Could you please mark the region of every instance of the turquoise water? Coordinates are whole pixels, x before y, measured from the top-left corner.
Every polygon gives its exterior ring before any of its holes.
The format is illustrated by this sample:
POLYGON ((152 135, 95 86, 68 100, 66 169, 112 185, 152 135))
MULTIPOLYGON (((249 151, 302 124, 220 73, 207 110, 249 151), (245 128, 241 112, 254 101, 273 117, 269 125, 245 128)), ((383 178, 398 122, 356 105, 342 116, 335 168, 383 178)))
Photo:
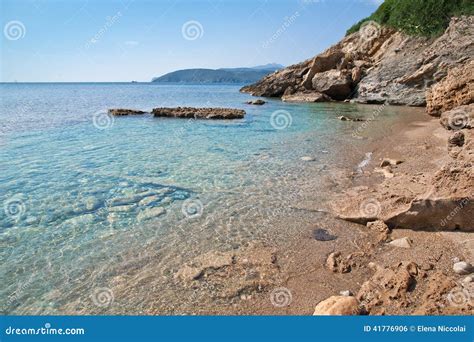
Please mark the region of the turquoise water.
POLYGON ((2 283, 0 305, 2 312, 10 314, 111 313, 148 313, 151 297, 167 304, 180 301, 172 276, 181 263, 209 250, 238 248, 255 239, 277 244, 298 233, 299 223, 311 219, 292 207, 302 200, 323 201, 330 187, 320 179, 329 179, 339 168, 356 166, 364 157, 366 140, 385 133, 376 125, 395 119, 396 108, 382 108, 371 128, 363 130, 359 138, 350 137, 360 123, 345 122, 335 119, 339 115, 367 117, 373 114, 375 108, 345 104, 288 104, 271 99, 263 106, 246 105, 249 95, 239 93, 237 86, 221 86, 134 84, 1 84, 0 195, 0 276, 2 283), (210 121, 156 118, 149 115, 111 118, 103 110, 116 107, 150 110, 156 106, 241 107, 247 111, 246 119, 231 121, 210 121), (112 289, 115 306, 102 306, 90 299, 96 288, 112 289), (301 161, 302 156, 313 156, 313 162, 301 161))

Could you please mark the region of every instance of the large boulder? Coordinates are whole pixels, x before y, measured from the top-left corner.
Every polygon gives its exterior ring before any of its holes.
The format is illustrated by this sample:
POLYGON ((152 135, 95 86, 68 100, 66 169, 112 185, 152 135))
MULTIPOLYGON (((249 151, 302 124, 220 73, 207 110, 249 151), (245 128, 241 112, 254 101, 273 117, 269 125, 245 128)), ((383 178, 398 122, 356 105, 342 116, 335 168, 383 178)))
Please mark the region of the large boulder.
POLYGON ((336 70, 332 69, 324 72, 318 73, 313 77, 312 82, 312 88, 316 91, 327 95, 336 100, 344 100, 349 97, 352 91, 351 87, 352 81, 351 74, 345 70, 336 70))
POLYGON ((472 60, 459 67, 449 70, 447 75, 444 79, 437 83, 428 90, 426 94, 427 104, 427 113, 434 116, 439 116, 441 113, 462 105, 467 105, 474 102, 474 60, 472 60))
POLYGON ((304 78, 303 82, 303 86, 308 89, 312 89, 312 81, 314 76, 318 73, 324 72, 333 69, 335 69, 345 55, 338 47, 339 46, 335 46, 330 48, 323 53, 315 57, 312 62, 310 69, 304 78))

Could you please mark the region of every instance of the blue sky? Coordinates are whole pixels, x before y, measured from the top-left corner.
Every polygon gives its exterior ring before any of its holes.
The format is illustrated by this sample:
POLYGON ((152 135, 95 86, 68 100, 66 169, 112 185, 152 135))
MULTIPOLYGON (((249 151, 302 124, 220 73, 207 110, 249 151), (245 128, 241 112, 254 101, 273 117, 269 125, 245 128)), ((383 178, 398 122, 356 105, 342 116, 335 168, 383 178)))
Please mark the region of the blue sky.
POLYGON ((1 81, 5 82, 132 81, 148 81, 153 77, 178 69, 199 67, 208 68, 252 66, 273 62, 289 65, 313 56, 339 40, 351 25, 376 10, 380 0, 182 0, 11 0, 1 0, 0 20, 3 30, 1 40, 1 81))

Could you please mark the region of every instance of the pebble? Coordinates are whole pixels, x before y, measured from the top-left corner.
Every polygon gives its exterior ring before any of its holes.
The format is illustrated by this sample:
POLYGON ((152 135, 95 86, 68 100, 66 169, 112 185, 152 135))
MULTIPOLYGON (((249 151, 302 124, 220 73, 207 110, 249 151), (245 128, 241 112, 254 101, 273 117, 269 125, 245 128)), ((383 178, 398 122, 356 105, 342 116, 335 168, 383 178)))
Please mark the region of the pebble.
POLYGON ((453 266, 453 271, 458 274, 462 275, 466 275, 472 273, 473 269, 473 266, 467 262, 463 261, 458 261, 460 262, 456 262, 453 266))
POLYGON ((340 295, 345 296, 352 296, 352 295, 351 291, 347 290, 343 291, 342 292, 341 290, 340 295))
POLYGON ((315 161, 315 158, 310 156, 304 156, 300 158, 302 159, 300 160, 305 161, 315 161))
POLYGON ((462 281, 462 283, 466 283, 465 284, 473 282, 474 278, 472 276, 469 276, 465 277, 462 281))

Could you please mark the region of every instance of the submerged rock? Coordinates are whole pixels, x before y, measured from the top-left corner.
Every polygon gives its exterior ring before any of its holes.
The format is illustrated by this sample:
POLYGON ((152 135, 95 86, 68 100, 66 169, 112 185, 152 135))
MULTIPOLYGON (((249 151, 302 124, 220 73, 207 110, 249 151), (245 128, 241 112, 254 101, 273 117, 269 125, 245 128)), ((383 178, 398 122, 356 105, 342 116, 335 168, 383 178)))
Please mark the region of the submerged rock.
POLYGON ((206 108, 184 107, 178 107, 170 108, 163 107, 159 108, 154 108, 151 113, 156 117, 171 117, 180 118, 203 119, 240 119, 244 117, 245 111, 240 109, 226 108, 206 108))
POLYGON ((166 213, 166 211, 164 208, 160 207, 154 207, 156 208, 151 208, 145 209, 139 213, 137 217, 138 221, 141 221, 152 218, 162 215, 166 213))

